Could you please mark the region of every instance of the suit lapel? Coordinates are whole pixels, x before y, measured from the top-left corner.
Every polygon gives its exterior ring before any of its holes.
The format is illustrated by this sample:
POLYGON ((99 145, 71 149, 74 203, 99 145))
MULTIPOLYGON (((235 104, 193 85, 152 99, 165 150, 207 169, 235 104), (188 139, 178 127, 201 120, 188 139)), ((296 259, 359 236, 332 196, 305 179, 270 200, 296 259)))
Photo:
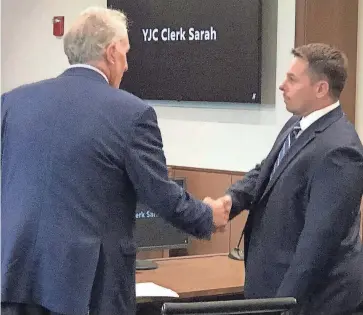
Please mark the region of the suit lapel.
POLYGON ((275 162, 282 146, 287 136, 291 131, 293 127, 294 124, 292 124, 291 127, 287 128, 284 132, 280 134, 275 143, 271 151, 265 161, 263 166, 261 170, 260 176, 258 177, 258 181, 256 184, 256 200, 257 200, 261 199, 259 198, 266 189, 266 181, 268 181, 273 168, 275 162))
POLYGON ((285 169, 304 147, 314 139, 316 135, 315 132, 309 132, 306 130, 301 134, 288 151, 281 161, 275 172, 271 177, 269 182, 261 198, 262 199, 270 190, 274 185, 285 169))
POLYGON ((280 150, 287 136, 292 131, 293 125, 280 136, 269 155, 266 167, 260 177, 260 189, 264 187, 263 183, 268 180, 269 180, 267 185, 263 192, 259 192, 258 196, 262 197, 256 200, 261 200, 270 192, 277 180, 283 173, 286 168, 304 147, 314 140, 317 134, 323 131, 337 120, 344 115, 340 106, 338 107, 316 121, 305 130, 297 139, 286 154, 277 168, 274 174, 270 177, 273 167, 280 150))

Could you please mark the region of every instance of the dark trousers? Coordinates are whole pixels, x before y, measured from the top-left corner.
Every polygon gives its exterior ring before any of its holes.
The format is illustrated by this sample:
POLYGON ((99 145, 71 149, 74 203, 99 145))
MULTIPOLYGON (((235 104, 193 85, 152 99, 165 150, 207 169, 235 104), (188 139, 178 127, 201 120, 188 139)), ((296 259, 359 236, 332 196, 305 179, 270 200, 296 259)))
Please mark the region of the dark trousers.
POLYGON ((62 315, 62 314, 54 312, 51 311, 39 305, 34 304, 34 305, 23 304, 19 303, 14 303, 2 302, 1 305, 1 314, 4 315, 62 315))

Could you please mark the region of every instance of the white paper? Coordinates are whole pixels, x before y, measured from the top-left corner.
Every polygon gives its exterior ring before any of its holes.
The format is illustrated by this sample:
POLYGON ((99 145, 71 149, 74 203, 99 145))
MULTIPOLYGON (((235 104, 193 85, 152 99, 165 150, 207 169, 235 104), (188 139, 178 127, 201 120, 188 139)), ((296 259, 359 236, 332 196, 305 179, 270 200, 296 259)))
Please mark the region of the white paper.
POLYGON ((174 291, 170 289, 163 287, 151 282, 147 282, 145 283, 136 283, 136 297, 179 297, 179 295, 174 291))

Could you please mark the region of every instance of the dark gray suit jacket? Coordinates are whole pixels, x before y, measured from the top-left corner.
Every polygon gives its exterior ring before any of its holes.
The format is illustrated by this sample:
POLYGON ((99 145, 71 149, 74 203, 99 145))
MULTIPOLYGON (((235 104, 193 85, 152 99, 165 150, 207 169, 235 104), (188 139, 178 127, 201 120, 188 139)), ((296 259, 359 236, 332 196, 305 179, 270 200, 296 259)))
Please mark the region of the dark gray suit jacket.
POLYGON ((162 146, 162 141, 154 109, 133 95, 109 86, 101 75, 92 70, 83 68, 72 68, 56 78, 18 88, 2 96, 2 141, 1 266, 1 300, 6 302, 37 303, 55 312, 70 314, 86 314, 89 309, 91 314, 130 315, 135 311, 135 255, 136 247, 133 236, 136 201, 148 205, 162 217, 176 226, 197 237, 209 239, 212 229, 212 213, 208 206, 194 199, 169 179, 162 146))
POLYGON ((354 310, 363 299, 363 252, 359 232, 360 215, 359 210, 360 201, 363 193, 363 147, 352 125, 339 107, 318 120, 305 130, 292 146, 274 174, 270 177, 273 166, 284 140, 299 117, 292 117, 283 128, 267 158, 240 181, 233 185, 228 192, 232 195, 233 203, 231 218, 244 209, 249 209, 250 213, 245 229, 246 281, 245 286, 245 295, 249 298, 291 296, 297 298, 299 305, 297 312, 304 314, 340 314, 354 310))

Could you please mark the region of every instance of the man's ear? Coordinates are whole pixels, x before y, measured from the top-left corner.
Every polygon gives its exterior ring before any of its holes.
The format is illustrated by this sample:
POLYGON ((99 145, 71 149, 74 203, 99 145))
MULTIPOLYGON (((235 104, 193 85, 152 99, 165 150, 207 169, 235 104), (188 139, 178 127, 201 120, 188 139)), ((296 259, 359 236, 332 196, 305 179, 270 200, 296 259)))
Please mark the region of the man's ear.
POLYGON ((321 80, 316 83, 316 95, 318 99, 325 97, 328 93, 329 95, 329 83, 325 80, 321 80))
POLYGON ((105 50, 105 58, 108 64, 114 64, 116 60, 116 44, 114 43, 112 43, 108 45, 105 50))

